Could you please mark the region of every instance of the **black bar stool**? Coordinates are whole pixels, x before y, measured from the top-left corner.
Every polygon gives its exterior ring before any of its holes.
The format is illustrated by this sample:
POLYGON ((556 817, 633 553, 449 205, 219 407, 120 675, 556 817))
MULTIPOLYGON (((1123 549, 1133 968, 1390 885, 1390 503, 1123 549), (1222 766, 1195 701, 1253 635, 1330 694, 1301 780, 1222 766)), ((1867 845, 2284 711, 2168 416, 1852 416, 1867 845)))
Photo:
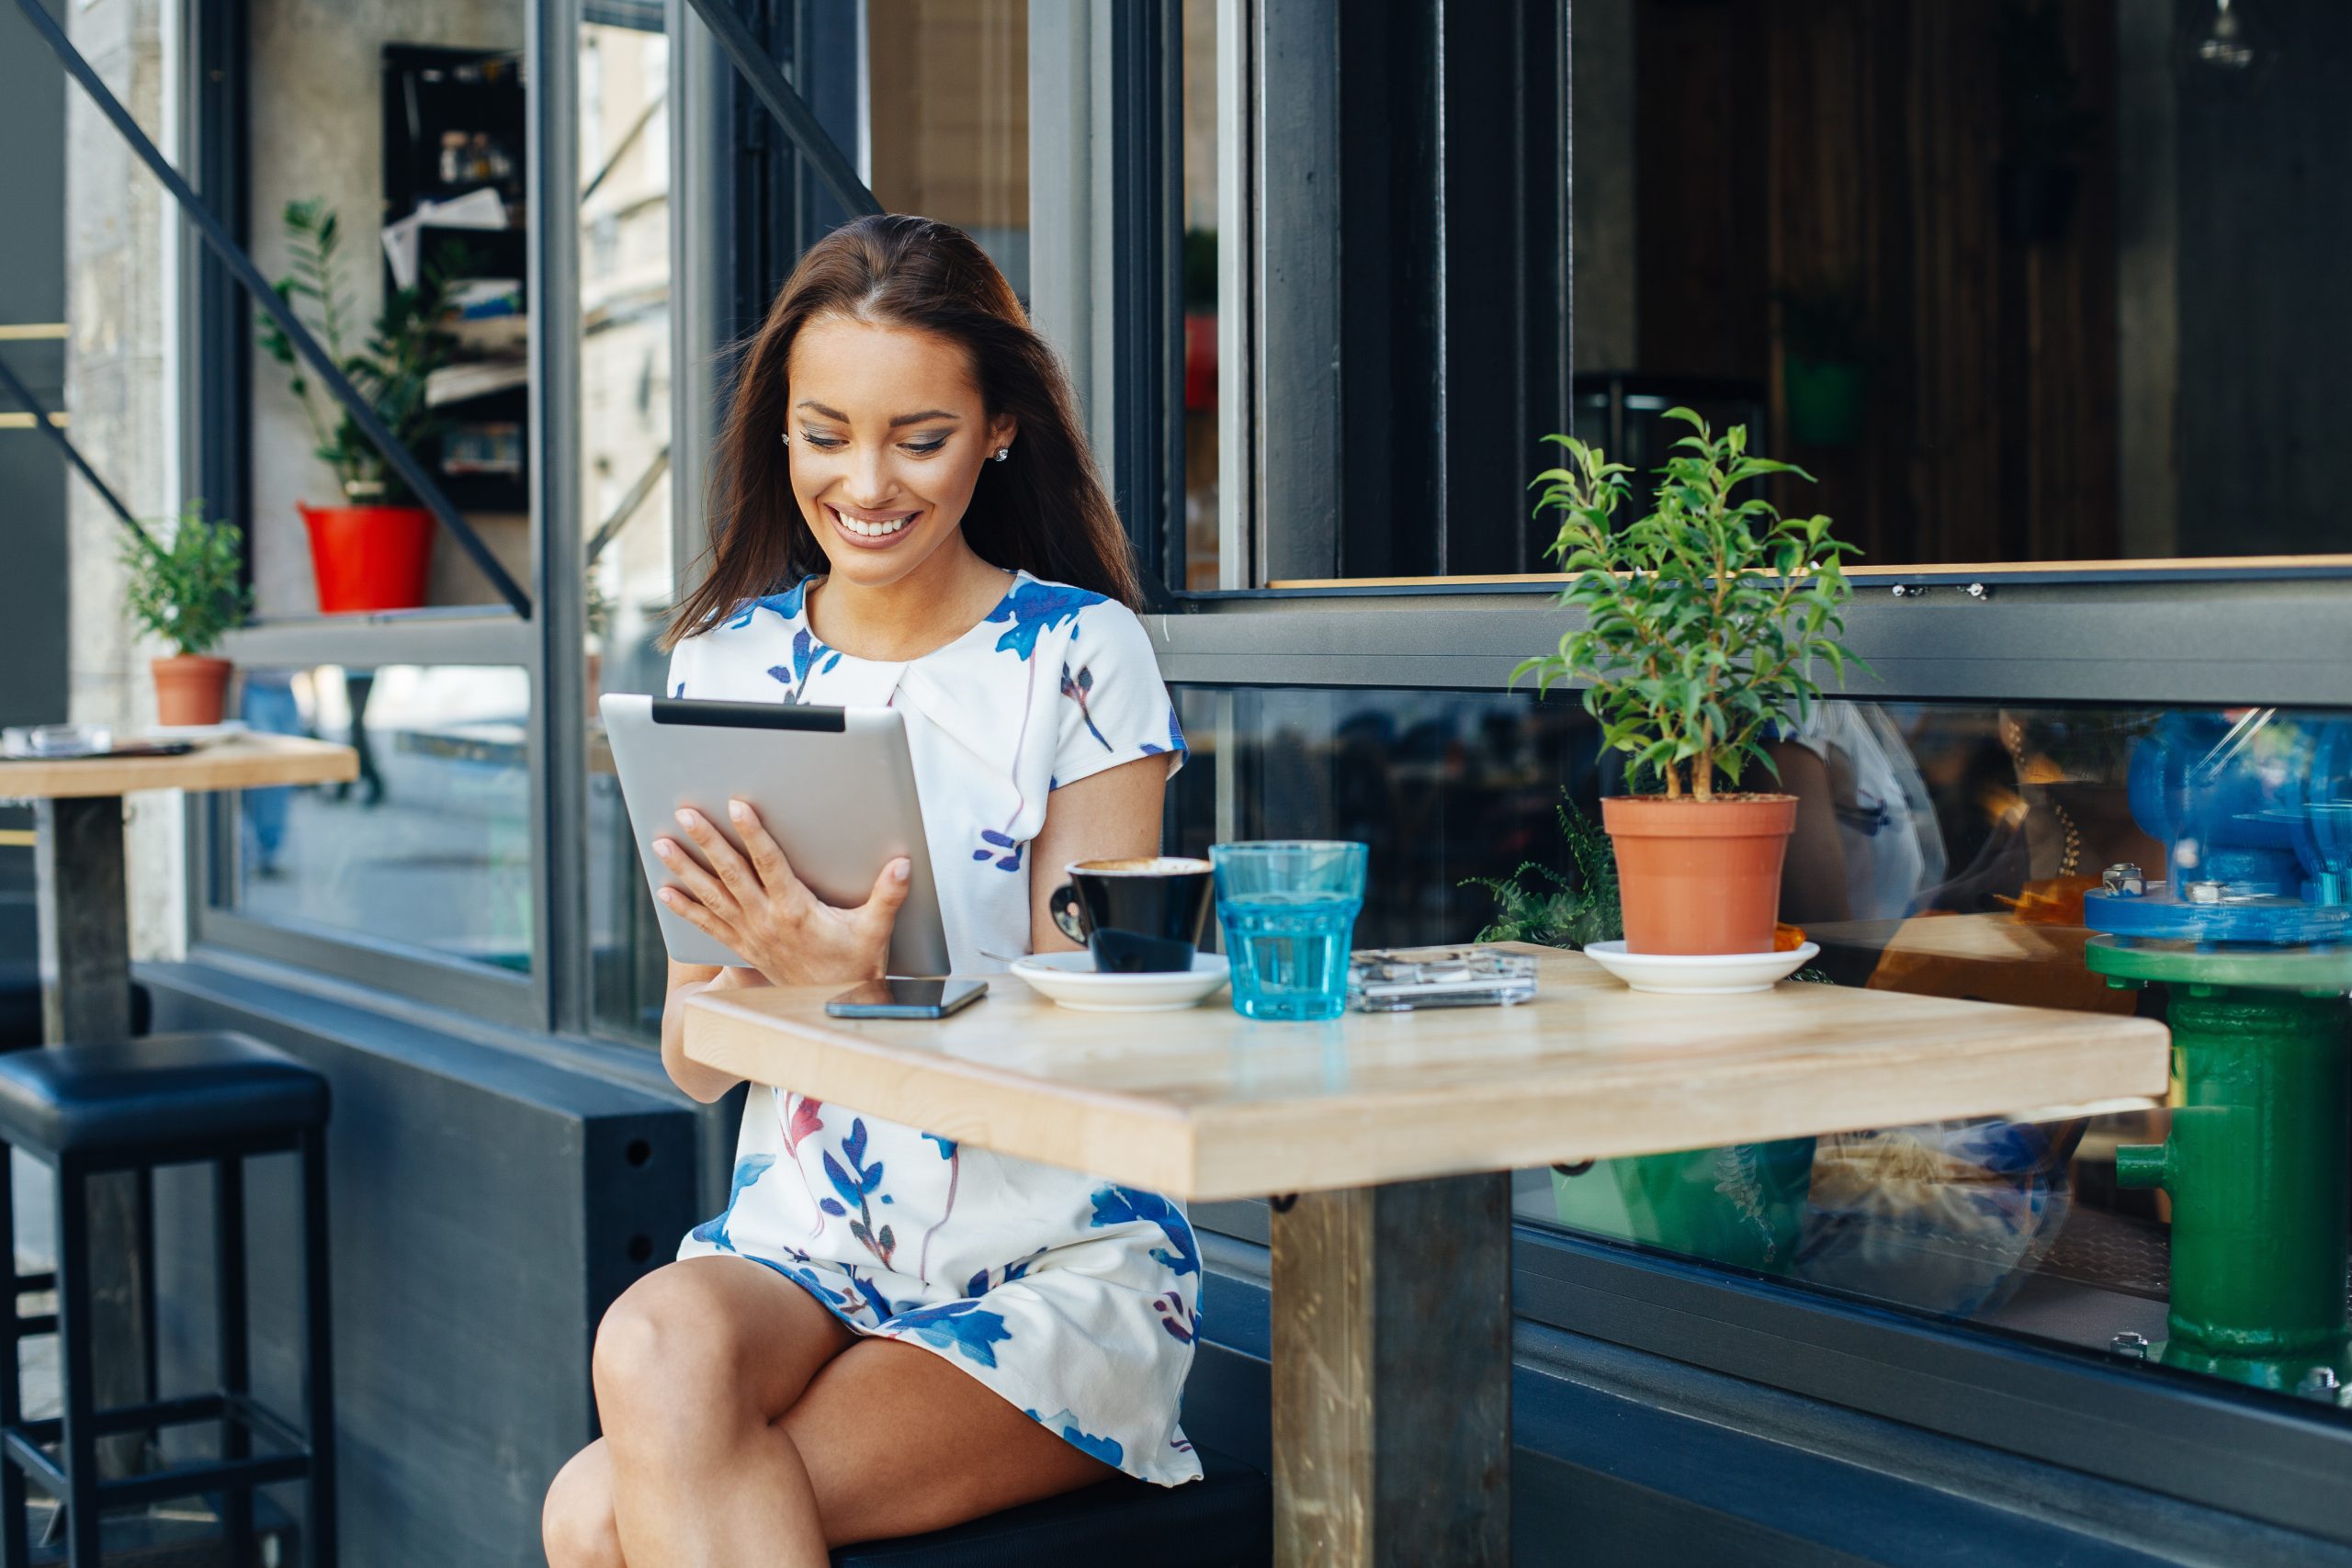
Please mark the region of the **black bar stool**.
POLYGON ((1195 1450, 1204 1471, 1201 1481, 1168 1489, 1127 1478, 1112 1479, 1045 1501, 1012 1508, 941 1531, 838 1549, 831 1555, 832 1568, 1030 1568, 1042 1563, 1117 1564, 1117 1568, 1270 1568, 1273 1558, 1272 1487, 1264 1474, 1238 1459, 1204 1448, 1195 1450))
POLYGON ((198 1495, 216 1495, 232 1568, 252 1564, 255 1487, 306 1480, 310 1568, 331 1568, 334 1561, 334 1453, 324 1129, 329 1111, 328 1085, 321 1075, 242 1034, 172 1033, 96 1044, 54 1046, 0 1055, 0 1253, 14 1274, 14 1224, 6 1149, 18 1147, 53 1168, 56 1187, 57 1310, 54 1319, 19 1317, 13 1295, 6 1317, 8 1362, 0 1382, 0 1568, 28 1568, 27 1477, 34 1477, 67 1508, 69 1568, 99 1568, 102 1510, 198 1495), (214 1166, 220 1382, 216 1392, 104 1410, 95 1408, 86 1180, 96 1175, 200 1162, 214 1166), (299 1431, 250 1396, 242 1162, 254 1156, 297 1151, 301 1158, 306 1431, 299 1431), (210 1422, 220 1424, 220 1455, 130 1477, 101 1478, 96 1451, 101 1436, 210 1422), (51 1329, 58 1334, 64 1411, 62 1419, 25 1420, 16 1342, 51 1329))

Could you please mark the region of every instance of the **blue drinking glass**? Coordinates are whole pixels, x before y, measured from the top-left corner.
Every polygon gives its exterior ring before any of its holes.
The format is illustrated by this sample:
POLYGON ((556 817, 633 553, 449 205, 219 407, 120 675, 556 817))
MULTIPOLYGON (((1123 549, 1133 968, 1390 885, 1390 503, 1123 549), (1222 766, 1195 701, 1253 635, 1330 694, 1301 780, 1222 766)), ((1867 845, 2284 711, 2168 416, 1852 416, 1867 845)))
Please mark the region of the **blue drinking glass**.
POLYGON ((1304 1021, 1336 1019, 1344 1010, 1352 929, 1364 897, 1368 849, 1359 841, 1245 841, 1211 846, 1217 911, 1230 968, 1233 1007, 1245 1017, 1259 1020, 1304 1021))

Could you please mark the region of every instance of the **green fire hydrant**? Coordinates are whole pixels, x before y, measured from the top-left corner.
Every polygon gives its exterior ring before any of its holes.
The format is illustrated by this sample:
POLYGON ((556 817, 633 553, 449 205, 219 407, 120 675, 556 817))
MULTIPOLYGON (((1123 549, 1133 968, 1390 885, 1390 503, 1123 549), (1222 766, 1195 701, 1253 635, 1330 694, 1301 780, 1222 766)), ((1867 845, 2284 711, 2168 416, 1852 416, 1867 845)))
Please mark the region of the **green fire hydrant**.
POLYGON ((2273 1389, 2319 1394, 2352 1382, 2352 1320, 2346 1311, 2347 1264, 2352 1262, 2352 1148, 2346 1136, 2352 1108, 2352 1019, 2342 994, 2352 979, 2352 953, 2343 949, 2216 950, 2173 942, 2122 944, 2100 936, 2086 949, 2089 965, 2117 985, 2166 984, 2175 1072, 2185 1096, 2165 1144, 2117 1149, 2118 1186, 2163 1189, 2173 1197, 2168 1339, 2149 1352, 2160 1361, 2273 1389))

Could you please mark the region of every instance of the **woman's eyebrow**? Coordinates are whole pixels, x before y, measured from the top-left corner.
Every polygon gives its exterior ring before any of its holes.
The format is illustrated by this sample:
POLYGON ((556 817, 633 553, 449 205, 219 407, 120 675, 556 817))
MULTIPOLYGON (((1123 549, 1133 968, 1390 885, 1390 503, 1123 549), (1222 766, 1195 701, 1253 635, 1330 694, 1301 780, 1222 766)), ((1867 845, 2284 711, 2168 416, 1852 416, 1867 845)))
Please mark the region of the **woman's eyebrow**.
MULTIPOLYGON (((932 421, 959 422, 961 416, 948 411, 933 409, 895 417, 889 423, 892 429, 932 421)), ((811 411, 823 417, 845 423, 850 423, 849 416, 835 409, 811 400, 804 400, 797 406, 811 411)))

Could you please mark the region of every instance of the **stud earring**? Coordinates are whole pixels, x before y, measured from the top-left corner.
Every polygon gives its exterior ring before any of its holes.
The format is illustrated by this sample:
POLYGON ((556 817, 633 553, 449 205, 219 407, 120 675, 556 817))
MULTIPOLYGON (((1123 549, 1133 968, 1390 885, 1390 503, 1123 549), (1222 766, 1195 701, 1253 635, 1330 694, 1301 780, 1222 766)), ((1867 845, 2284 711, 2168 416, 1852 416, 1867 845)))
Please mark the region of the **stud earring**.
POLYGON ((783 445, 788 447, 791 444, 791 436, 789 431, 782 432, 781 438, 783 445))
POLYGON ((1009 446, 998 449, 993 456, 993 460, 1001 463, 1009 458, 1010 451, 1009 446))

